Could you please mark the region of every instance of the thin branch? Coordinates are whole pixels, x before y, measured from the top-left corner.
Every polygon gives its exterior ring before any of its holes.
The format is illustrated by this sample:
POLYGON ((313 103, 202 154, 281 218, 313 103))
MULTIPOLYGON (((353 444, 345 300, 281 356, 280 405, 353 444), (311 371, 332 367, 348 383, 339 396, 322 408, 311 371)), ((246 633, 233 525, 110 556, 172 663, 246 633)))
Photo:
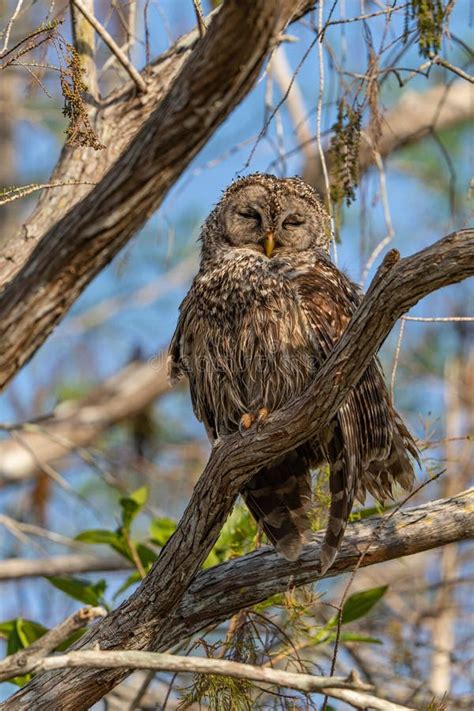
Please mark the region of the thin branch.
POLYGON ((4 40, 3 45, 0 51, 0 58, 7 52, 10 35, 12 27, 21 10, 23 4, 23 0, 18 0, 14 11, 5 29, 4 34, 4 40))
POLYGON ((423 317, 403 316, 402 319, 403 321, 426 322, 440 322, 444 323, 457 322, 474 322, 474 316, 460 316, 438 317, 423 317))
POLYGON ((197 22, 197 24, 200 36, 203 37, 206 31, 206 24, 201 4, 201 0, 192 0, 197 22))
MULTIPOLYGON (((36 191, 46 189, 57 187, 61 187, 69 185, 96 185, 97 183, 93 181, 58 181, 56 182, 52 182, 41 184, 34 183, 24 186, 18 186, 5 190, 0 193, 0 206, 9 203, 27 196, 36 191)), ((20 66, 27 66, 23 64, 20 66)))
MULTIPOLYGON (((89 651, 73 651, 66 654, 43 658, 23 666, 23 673, 32 672, 36 673, 57 669, 80 667, 100 669, 115 668, 138 669, 184 673, 208 673, 235 678, 245 679, 298 689, 306 693, 325 690, 329 686, 340 689, 357 689, 368 691, 373 688, 353 678, 331 677, 317 677, 312 675, 275 670, 227 660, 212 658, 201 658, 149 652, 120 650, 114 651, 89 651)), ((16 670, 11 662, 9 672, 13 668, 16 676, 20 670, 20 664, 16 670)), ((0 680, 7 678, 1 671, 0 680)))
POLYGON ((430 56, 433 63, 444 67, 462 78, 472 84, 474 84, 474 76, 470 75, 460 68, 452 64, 447 60, 440 56, 433 53, 430 56))
POLYGON ((105 608, 86 606, 71 615, 53 629, 49 630, 41 637, 26 648, 7 657, 0 662, 0 682, 16 676, 28 673, 35 668, 38 664, 42 664, 44 658, 65 641, 76 631, 84 627, 94 620, 106 615, 105 608))
POLYGON ((35 577, 72 575, 85 572, 125 570, 133 566, 119 555, 99 556, 88 554, 70 554, 66 555, 49 556, 45 558, 14 558, 0 561, 0 581, 13 580, 22 578, 35 577))
POLYGON ((147 85, 144 79, 130 61, 127 56, 107 31, 83 3, 82 0, 71 0, 74 6, 79 10, 92 26, 117 58, 117 59, 126 70, 135 84, 138 90, 143 93, 147 93, 147 85))

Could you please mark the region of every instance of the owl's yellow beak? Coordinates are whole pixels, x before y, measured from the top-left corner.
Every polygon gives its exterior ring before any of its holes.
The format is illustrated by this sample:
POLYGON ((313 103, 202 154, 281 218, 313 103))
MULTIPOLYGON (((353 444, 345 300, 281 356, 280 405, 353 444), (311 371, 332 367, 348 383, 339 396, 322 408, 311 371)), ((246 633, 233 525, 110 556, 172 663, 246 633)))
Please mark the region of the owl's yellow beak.
POLYGON ((273 252, 275 245, 274 233, 270 231, 266 233, 265 238, 264 244, 265 252, 267 257, 270 258, 273 252))

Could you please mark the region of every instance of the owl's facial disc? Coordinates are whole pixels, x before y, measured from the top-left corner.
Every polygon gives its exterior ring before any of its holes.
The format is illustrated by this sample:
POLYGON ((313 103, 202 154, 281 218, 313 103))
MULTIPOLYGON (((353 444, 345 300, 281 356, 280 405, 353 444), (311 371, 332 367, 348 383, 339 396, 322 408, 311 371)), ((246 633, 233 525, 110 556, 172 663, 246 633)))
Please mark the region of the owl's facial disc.
POLYGON ((311 249, 320 244, 322 230, 321 213, 309 202, 293 190, 288 190, 287 182, 275 180, 270 186, 259 184, 246 185, 228 196, 223 205, 221 217, 226 244, 238 249, 251 250, 268 257, 289 255, 311 249))

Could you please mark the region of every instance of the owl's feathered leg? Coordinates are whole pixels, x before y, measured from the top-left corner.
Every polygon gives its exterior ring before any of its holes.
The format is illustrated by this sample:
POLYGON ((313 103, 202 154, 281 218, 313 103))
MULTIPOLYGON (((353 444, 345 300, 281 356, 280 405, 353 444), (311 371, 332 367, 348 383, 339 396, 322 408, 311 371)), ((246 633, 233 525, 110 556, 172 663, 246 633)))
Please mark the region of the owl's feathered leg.
POLYGON ((320 554, 321 564, 321 575, 327 571, 333 563, 342 540, 352 508, 357 488, 360 459, 357 446, 357 436, 354 419, 350 413, 350 404, 346 403, 341 409, 333 423, 329 440, 327 446, 327 452, 330 470, 330 487, 331 501, 328 522, 320 554))
POLYGON ((311 481, 307 458, 297 451, 287 454, 269 467, 261 470, 253 477, 242 492, 245 501, 252 514, 278 552, 288 560, 292 561, 297 559, 301 553, 302 547, 309 537, 310 527, 308 512, 311 506, 311 481))

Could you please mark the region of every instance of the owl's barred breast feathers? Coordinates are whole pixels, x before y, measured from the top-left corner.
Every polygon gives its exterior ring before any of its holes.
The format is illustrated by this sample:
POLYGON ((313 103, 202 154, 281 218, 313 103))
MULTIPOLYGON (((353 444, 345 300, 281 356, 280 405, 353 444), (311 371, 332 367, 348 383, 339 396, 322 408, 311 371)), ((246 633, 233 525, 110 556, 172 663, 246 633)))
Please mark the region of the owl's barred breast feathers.
MULTIPOLYGON (((183 374, 188 377, 195 415, 205 424, 210 440, 238 430, 243 415, 262 409, 273 411, 305 392, 346 327, 360 299, 356 286, 329 260, 329 218, 312 188, 297 178, 282 179, 256 173, 231 184, 203 227, 201 267, 181 307, 179 321, 169 350, 170 375, 173 380, 183 374)), ((355 497, 363 501, 367 492, 381 501, 392 496, 396 483, 409 490, 414 478, 410 457, 417 458, 416 444, 391 403, 376 359, 374 359, 328 428, 317 440, 312 439, 254 474, 242 494, 250 510, 278 551, 290 560, 296 559, 310 534, 311 470, 329 463, 331 504, 321 558, 323 571, 331 565, 341 541, 355 497)))

